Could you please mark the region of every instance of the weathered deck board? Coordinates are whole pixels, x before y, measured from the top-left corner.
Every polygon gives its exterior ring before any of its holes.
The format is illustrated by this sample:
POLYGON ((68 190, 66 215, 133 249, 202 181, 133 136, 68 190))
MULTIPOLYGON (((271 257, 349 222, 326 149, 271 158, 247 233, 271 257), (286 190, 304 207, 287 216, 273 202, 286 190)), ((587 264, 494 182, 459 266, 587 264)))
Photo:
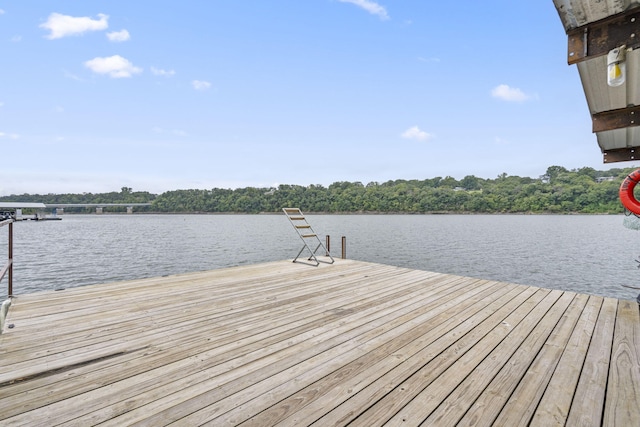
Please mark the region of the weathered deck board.
POLYGON ((602 304, 585 359, 583 370, 584 372, 580 377, 569 414, 567 425, 586 425, 590 424, 600 425, 605 399, 606 386, 610 360, 612 343, 614 332, 615 317, 618 303, 616 299, 605 298, 602 304))
POLYGON ((630 414, 636 414, 640 409, 640 324, 638 307, 634 301, 621 301, 618 306, 616 321, 607 387, 607 398, 605 404, 604 423, 608 425, 624 425, 627 421, 630 414))
POLYGON ((7 323, 16 326, 0 335, 0 425, 244 425, 249 426, 406 425, 640 425, 640 314, 636 303, 348 260, 337 260, 336 264, 314 267, 285 261, 18 296, 10 309, 7 323))

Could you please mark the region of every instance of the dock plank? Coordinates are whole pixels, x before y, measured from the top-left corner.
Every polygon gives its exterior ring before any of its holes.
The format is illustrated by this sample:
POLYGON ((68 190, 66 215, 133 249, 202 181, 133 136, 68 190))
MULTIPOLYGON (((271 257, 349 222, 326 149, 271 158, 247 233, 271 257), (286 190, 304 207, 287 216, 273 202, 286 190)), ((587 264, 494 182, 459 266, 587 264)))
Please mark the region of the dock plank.
MULTIPOLYGON (((318 307, 317 302, 321 299, 325 304, 327 299, 340 299, 342 293, 349 292, 348 288, 336 291, 335 286, 328 286, 314 293, 308 292, 311 287, 319 288, 317 283, 306 284, 297 280, 295 289, 286 289, 279 294, 267 293, 251 300, 243 299, 234 295, 230 298, 214 298, 203 296, 190 304, 188 302, 165 307, 155 313, 147 306, 134 317, 130 318, 122 316, 119 308, 115 311, 101 305, 93 306, 91 310, 100 312, 104 321, 105 313, 109 313, 111 322, 117 322, 118 330, 105 329, 106 326, 90 329, 91 336, 89 339, 84 333, 77 336, 84 346, 90 345, 92 340, 100 342, 105 338, 104 333, 111 339, 118 338, 115 332, 121 336, 136 334, 151 329, 155 331, 168 327, 176 336, 182 332, 179 328, 192 328, 194 324, 210 321, 215 317, 217 326, 230 317, 237 323, 237 313, 231 312, 239 307, 246 311, 240 320, 249 323, 252 317, 258 316, 263 318, 265 308, 275 305, 282 307, 268 311, 270 316, 280 316, 283 311, 301 310, 306 306, 318 307), (178 314, 181 320, 180 325, 176 326, 173 320, 178 314)), ((28 358, 36 358, 40 354, 34 351, 38 345, 44 348, 47 354, 51 354, 51 340, 35 338, 31 335, 22 341, 25 345, 31 340, 37 345, 29 346, 28 358)), ((4 357, 15 357, 25 361, 25 355, 18 352, 5 352, 4 357)), ((55 339, 55 348, 61 352, 64 344, 72 338, 68 338, 64 341, 55 339)), ((65 338, 74 336, 74 331, 66 328, 65 338)), ((348 286, 350 280, 342 275, 343 282, 340 287, 348 286)), ((132 304, 140 305, 144 302, 129 298, 132 304)), ((402 284, 402 277, 398 276, 398 285, 402 284)), ((121 300, 121 295, 117 294, 112 297, 121 300)), ((89 319, 83 319, 85 325, 89 319)), ((71 347, 76 346, 71 341, 71 347)), ((96 326, 102 325, 98 321, 96 326)), ((381 273, 381 278, 386 277, 381 273)))
MULTIPOLYGON (((260 368, 252 372, 252 365, 244 365, 231 380, 220 387, 212 388, 210 384, 197 384, 190 394, 195 395, 192 404, 198 407, 202 401, 216 402, 216 406, 209 409, 219 413, 224 407, 224 401, 235 406, 244 400, 238 393, 239 389, 244 393, 257 393, 255 388, 248 390, 249 384, 257 383, 268 379, 269 387, 275 387, 279 378, 295 377, 300 370, 307 366, 321 365, 323 360, 340 356, 351 347, 368 345, 387 329, 404 320, 398 316, 407 312, 406 305, 415 306, 417 310, 420 305, 427 305, 428 301, 414 300, 407 301, 403 310, 390 306, 385 310, 375 306, 367 317, 363 317, 356 311, 342 319, 339 328, 329 324, 324 334, 317 336, 302 346, 289 343, 286 351, 275 354, 273 358, 260 358, 260 368)), ((179 419, 185 413, 193 418, 208 418, 205 407, 198 415, 190 415, 189 406, 185 405, 178 407, 174 404, 175 395, 154 403, 154 411, 164 410, 156 414, 150 421, 173 419, 179 419)), ((127 414, 124 418, 128 419, 133 414, 127 414)), ((441 296, 439 297, 447 299, 452 296, 441 296)), ((270 390, 270 395, 274 392, 270 390)))
POLYGON ((15 326, 0 334, 0 424, 4 426, 45 425, 208 425, 281 426, 470 425, 640 425, 640 312, 634 302, 349 260, 338 260, 316 267, 283 261, 22 295, 15 298, 6 322, 15 326))
MULTIPOLYGON (((265 339, 278 338, 282 340, 286 339, 285 347, 289 347, 296 342, 291 340, 296 337, 290 333, 288 335, 285 329, 291 329, 294 325, 290 322, 300 315, 300 313, 296 313, 289 317, 283 317, 279 323, 273 324, 263 322, 260 324, 268 328, 272 328, 277 325, 281 330, 285 330, 281 335, 270 329, 256 336, 255 322, 252 323, 252 328, 249 328, 246 334, 240 334, 243 328, 234 325, 236 333, 231 336, 224 337, 225 345, 221 345, 221 342, 216 342, 216 349, 202 354, 197 353, 198 350, 206 351, 210 345, 208 339, 204 342, 205 348, 195 347, 195 353, 186 360, 190 363, 195 358, 201 357, 202 358, 217 360, 220 353, 224 354, 223 358, 229 358, 234 355, 233 351, 237 348, 241 348, 245 354, 248 350, 242 348, 246 340, 265 339), (248 337, 248 334, 255 334, 248 337)), ((343 323, 345 322, 341 318, 340 312, 334 313, 330 311, 332 306, 321 305, 317 304, 315 310, 319 312, 319 318, 312 323, 301 326, 291 330, 298 333, 306 333, 306 335, 300 335, 300 340, 309 338, 307 330, 311 329, 315 334, 319 334, 320 328, 329 328, 333 326, 332 321, 343 323)), ((163 378, 169 378, 166 371, 171 368, 179 371, 181 376, 188 376, 189 365, 184 363, 180 357, 182 355, 175 355, 174 358, 180 362, 176 367, 167 363, 173 362, 173 358, 167 359, 166 351, 157 354, 158 357, 153 360, 147 360, 145 368, 159 367, 164 371, 163 378), (158 363, 153 363, 159 358, 158 363)), ((157 347, 162 346, 162 350, 169 350, 182 347, 183 343, 180 338, 176 338, 165 344, 158 344, 157 347)), ((122 372, 122 364, 114 364, 114 370, 108 376, 110 382, 127 374, 122 372)), ((360 300, 363 306, 367 305, 370 298, 375 298, 376 304, 384 304, 386 299, 379 295, 372 295, 368 294, 366 298, 360 300)), ((269 343, 261 342, 251 347, 256 351, 260 350, 261 352, 257 357, 264 357, 264 350, 269 343)), ((51 388, 55 393, 50 394, 60 399, 64 397, 61 392, 60 386, 56 384, 52 384, 51 388)), ((396 304, 404 299, 399 298, 397 289, 394 295, 392 293, 388 300, 388 304, 396 304)), ((380 292, 386 294, 394 292, 394 287, 386 287, 380 292)), ((97 399, 100 403, 104 403, 106 399, 104 393, 100 393, 97 399)), ((401 293, 407 293, 411 288, 407 286, 402 286, 401 293)), ((127 397, 119 391, 114 392, 118 398, 122 398, 127 397)), ((347 299, 343 299, 339 302, 344 305, 350 301, 347 299)), ((91 406, 87 403, 83 407, 84 411, 91 406)), ((88 384, 91 386, 95 383, 89 378, 88 384)), ((85 395, 85 403, 89 400, 89 395, 85 395)), ((122 383, 120 388, 126 388, 127 384, 122 383)), ((75 384, 74 391, 82 384, 75 384)), ((405 285, 408 283, 400 281, 400 285, 405 285)), ((155 373, 151 373, 151 378, 155 378, 155 373)), ((190 349, 194 351, 194 346, 192 343, 190 349)), ((405 299, 410 299, 412 295, 408 295, 405 299)), ((104 373, 99 372, 99 375, 104 376, 104 373)), ((377 310, 370 310, 375 313, 377 310)))
MULTIPOLYGON (((561 299, 544 313, 544 319, 538 321, 533 310, 525 320, 517 325, 508 325, 511 330, 505 338, 488 357, 481 361, 477 366, 435 410, 423 423, 430 425, 458 425, 460 420, 474 404, 481 394, 488 394, 505 393, 510 387, 494 381, 499 373, 512 372, 520 359, 528 360, 522 356, 531 353, 532 348, 527 346, 531 337, 539 336, 538 329, 543 333, 551 330, 566 308, 564 303, 561 299), (526 350, 522 355, 517 353, 524 346, 526 350)), ((539 305, 536 309, 544 312, 545 307, 539 305)), ((489 414, 483 414, 485 418, 489 414)))
POLYGON ((556 325, 562 312, 558 310, 547 314, 543 320, 537 324, 512 356, 506 362, 500 371, 493 379, 457 424, 463 426, 492 425, 504 406, 549 337, 556 325))
POLYGON ((604 424, 614 426, 625 426, 640 425, 640 322, 637 304, 631 301, 620 301, 618 306, 607 388, 607 397, 604 414, 604 424))
POLYGON ((539 403, 542 398, 549 383, 555 373, 559 372, 556 368, 577 322, 588 297, 584 295, 572 296, 571 303, 558 321, 549 337, 528 370, 522 378, 520 383, 506 403, 496 420, 497 425, 528 425, 539 407, 539 403))
POLYGON ((602 298, 591 297, 582 311, 557 366, 556 371, 548 385, 530 425, 544 427, 565 425, 583 365, 586 357, 589 344, 592 338, 593 331, 602 303, 602 298))
MULTIPOLYGON (((348 406, 353 407, 357 395, 362 407, 374 397, 361 391, 367 388, 382 375, 397 368, 413 358, 418 359, 428 352, 429 345, 445 336, 457 336, 461 334, 464 327, 456 327, 461 321, 469 331, 479 321, 488 317, 510 300, 519 298, 526 290, 521 287, 512 287, 506 289, 498 283, 477 295, 477 299, 468 299, 453 309, 445 310, 407 334, 373 351, 335 371, 321 380, 282 401, 252 418, 247 420, 246 425, 284 425, 295 426, 317 420, 326 412, 326 408, 337 407, 353 397, 348 406), (494 293, 505 290, 496 301, 494 293)), ((326 417, 322 422, 329 425, 326 417)), ((375 386, 368 389, 375 390, 375 386)))
POLYGON ((422 350, 379 378, 362 392, 343 404, 330 411, 316 421, 314 425, 343 425, 343 423, 353 421, 362 425, 379 425, 394 415, 409 402, 425 387, 447 370, 456 360, 484 337, 489 331, 502 322, 523 304, 538 304, 549 292, 530 288, 527 291, 507 301, 490 315, 468 318, 449 333, 440 337, 422 350))
MULTIPOLYGON (((422 304, 411 312, 412 317, 408 318, 404 315, 389 323, 392 328, 376 338, 359 344, 355 347, 340 353, 334 358, 323 364, 318 364, 306 372, 304 376, 290 376, 278 386, 261 393, 257 393, 251 400, 246 400, 245 404, 238 406, 221 416, 213 418, 207 418, 206 421, 222 424, 237 424, 248 419, 249 414, 263 412, 273 405, 273 399, 282 400, 299 391, 301 387, 308 387, 326 378, 342 367, 359 363, 359 369, 363 369, 366 364, 365 360, 368 354, 375 360, 386 359, 398 347, 417 340, 424 333, 435 328, 434 318, 444 309, 464 303, 463 298, 468 298, 468 293, 446 303, 435 301, 429 304, 422 304), (434 302, 441 306, 433 306, 434 302), (305 375, 311 373, 316 376, 305 375)), ((494 293, 496 288, 487 283, 488 287, 477 286, 476 290, 494 293)), ((344 375, 340 376, 344 380, 344 375)))
MULTIPOLYGON (((515 310, 502 322, 495 326, 466 352, 450 365, 444 375, 440 376, 423 389, 393 417, 389 421, 386 425, 401 425, 405 423, 417 425, 430 422, 429 416, 433 415, 437 422, 444 422, 443 415, 432 412, 444 402, 444 415, 451 414, 452 405, 446 400, 456 388, 469 379, 472 372, 477 372, 481 383, 485 378, 481 363, 487 361, 492 365, 487 372, 491 374, 496 362, 504 362, 504 356, 491 358, 492 353, 504 351, 501 346, 509 336, 513 336, 517 339, 523 335, 522 329, 526 331, 539 322, 552 306, 559 306, 563 308, 564 300, 571 297, 555 291, 550 293, 539 302, 532 300, 527 301, 515 310), (512 330, 518 333, 511 334, 512 330)), ((458 410, 466 410, 470 405, 462 403, 462 407, 458 406, 465 397, 463 393, 453 409, 458 410)), ((454 400, 458 397, 453 395, 454 400)))
POLYGON ((585 359, 582 370, 567 421, 567 425, 597 425, 601 423, 605 399, 606 387, 614 333, 615 319, 618 301, 611 298, 605 298, 602 304, 585 359))

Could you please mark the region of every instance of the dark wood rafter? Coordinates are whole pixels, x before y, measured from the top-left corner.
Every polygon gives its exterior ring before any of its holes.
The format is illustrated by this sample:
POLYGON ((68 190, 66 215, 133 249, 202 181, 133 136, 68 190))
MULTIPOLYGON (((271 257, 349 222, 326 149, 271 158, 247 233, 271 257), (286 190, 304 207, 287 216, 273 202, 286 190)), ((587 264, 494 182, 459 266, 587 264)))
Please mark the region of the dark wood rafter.
POLYGON ((629 107, 595 113, 592 116, 592 130, 594 133, 599 132, 636 126, 640 125, 640 106, 629 106, 629 107))
POLYGON ((640 46, 640 6, 609 17, 568 31, 568 64, 574 64, 592 58, 605 55, 612 49, 626 44, 627 48, 635 49, 640 46))
POLYGON ((626 161, 631 161, 636 160, 640 158, 640 150, 637 150, 638 147, 627 147, 625 148, 606 150, 603 153, 603 163, 610 163, 626 161))

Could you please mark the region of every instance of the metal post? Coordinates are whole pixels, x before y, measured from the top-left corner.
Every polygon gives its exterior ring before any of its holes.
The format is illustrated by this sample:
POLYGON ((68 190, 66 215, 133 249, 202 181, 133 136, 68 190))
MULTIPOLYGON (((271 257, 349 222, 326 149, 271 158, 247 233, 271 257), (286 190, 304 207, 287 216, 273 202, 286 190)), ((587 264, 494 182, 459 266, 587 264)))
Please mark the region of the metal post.
POLYGON ((13 297, 13 222, 10 222, 8 232, 9 233, 8 240, 8 256, 9 260, 8 277, 8 297, 13 297))
POLYGON ((346 259, 346 237, 344 236, 342 236, 342 254, 341 258, 344 259, 346 259))
POLYGON ((328 256, 330 252, 330 236, 328 235, 326 235, 326 252, 327 250, 326 256, 328 256))

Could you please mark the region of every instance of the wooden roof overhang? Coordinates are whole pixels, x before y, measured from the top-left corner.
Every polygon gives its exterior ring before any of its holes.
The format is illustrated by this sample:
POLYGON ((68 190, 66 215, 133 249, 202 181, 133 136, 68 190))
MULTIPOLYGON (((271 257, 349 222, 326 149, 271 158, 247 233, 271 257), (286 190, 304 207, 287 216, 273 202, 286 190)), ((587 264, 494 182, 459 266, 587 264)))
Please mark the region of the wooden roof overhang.
POLYGON ((640 158, 640 87, 640 26, 640 2, 636 0, 606 0, 596 2, 592 0, 553 0, 568 37, 567 61, 571 65, 575 64, 578 69, 592 119, 592 130, 596 135, 605 163, 636 160, 640 158), (610 87, 607 83, 607 55, 610 50, 626 45, 626 80, 620 87, 610 87))

